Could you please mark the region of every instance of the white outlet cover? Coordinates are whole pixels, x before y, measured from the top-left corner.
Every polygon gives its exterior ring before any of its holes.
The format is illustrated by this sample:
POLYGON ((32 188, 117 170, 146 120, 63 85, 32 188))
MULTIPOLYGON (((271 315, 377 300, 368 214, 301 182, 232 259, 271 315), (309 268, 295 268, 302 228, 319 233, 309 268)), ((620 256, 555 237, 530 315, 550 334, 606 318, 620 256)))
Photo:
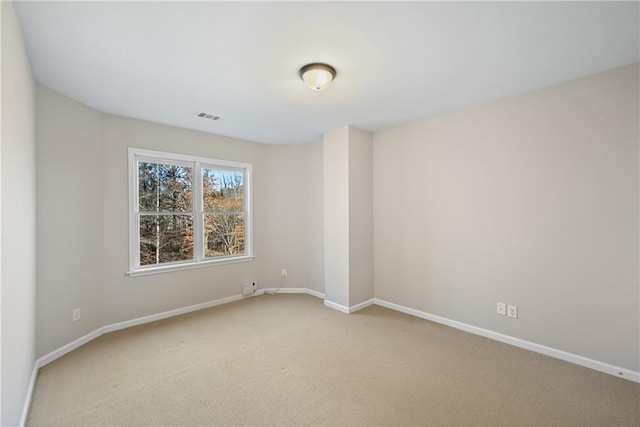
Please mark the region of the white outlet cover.
POLYGON ((507 308, 507 316, 513 318, 518 318, 518 307, 513 305, 508 305, 507 308))
POLYGON ((253 295, 255 292, 257 287, 257 283, 254 281, 255 282, 246 283, 242 283, 241 287, 242 295, 245 296, 253 295))
POLYGON ((498 302, 497 305, 496 309, 496 313, 500 315, 506 315, 506 305, 507 304, 498 302))

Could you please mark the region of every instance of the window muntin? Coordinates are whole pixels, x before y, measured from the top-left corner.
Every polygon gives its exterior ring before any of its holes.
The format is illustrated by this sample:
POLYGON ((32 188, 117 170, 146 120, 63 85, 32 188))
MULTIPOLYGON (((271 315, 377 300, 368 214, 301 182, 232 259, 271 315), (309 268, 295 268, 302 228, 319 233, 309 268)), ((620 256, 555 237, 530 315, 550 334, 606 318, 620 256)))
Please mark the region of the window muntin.
POLYGON ((130 148, 129 152, 131 204, 130 235, 130 265, 129 274, 145 273, 247 259, 252 259, 250 197, 251 175, 251 165, 247 164, 130 148))

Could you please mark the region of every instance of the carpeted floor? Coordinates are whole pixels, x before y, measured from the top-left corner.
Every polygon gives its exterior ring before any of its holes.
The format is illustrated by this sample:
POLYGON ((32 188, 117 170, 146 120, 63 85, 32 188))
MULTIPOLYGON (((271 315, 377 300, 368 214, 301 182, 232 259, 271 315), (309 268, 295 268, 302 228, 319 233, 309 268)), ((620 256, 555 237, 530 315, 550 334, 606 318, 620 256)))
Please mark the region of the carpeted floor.
POLYGON ((27 424, 71 426, 180 425, 502 425, 533 426, 640 425, 640 384, 638 384, 373 305, 351 316, 324 307, 320 299, 304 295, 265 295, 125 330, 107 334, 40 369, 27 424))

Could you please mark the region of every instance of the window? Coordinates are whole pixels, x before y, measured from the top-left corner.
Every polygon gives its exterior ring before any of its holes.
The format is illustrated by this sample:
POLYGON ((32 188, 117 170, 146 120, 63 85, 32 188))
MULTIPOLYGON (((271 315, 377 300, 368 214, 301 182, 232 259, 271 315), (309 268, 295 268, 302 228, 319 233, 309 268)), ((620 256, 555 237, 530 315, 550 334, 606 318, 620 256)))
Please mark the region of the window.
POLYGON ((251 186, 251 165, 241 163, 129 148, 130 192, 130 275, 142 274, 252 259, 250 194, 251 186))

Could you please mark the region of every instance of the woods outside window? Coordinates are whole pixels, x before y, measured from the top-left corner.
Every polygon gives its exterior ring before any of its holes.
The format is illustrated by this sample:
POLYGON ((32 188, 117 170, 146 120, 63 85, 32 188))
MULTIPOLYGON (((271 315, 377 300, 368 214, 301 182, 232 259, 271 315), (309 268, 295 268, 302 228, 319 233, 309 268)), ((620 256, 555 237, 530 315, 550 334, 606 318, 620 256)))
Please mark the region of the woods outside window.
POLYGON ((130 275, 143 274, 228 262, 252 259, 251 224, 251 164, 129 148, 130 211, 130 275))

